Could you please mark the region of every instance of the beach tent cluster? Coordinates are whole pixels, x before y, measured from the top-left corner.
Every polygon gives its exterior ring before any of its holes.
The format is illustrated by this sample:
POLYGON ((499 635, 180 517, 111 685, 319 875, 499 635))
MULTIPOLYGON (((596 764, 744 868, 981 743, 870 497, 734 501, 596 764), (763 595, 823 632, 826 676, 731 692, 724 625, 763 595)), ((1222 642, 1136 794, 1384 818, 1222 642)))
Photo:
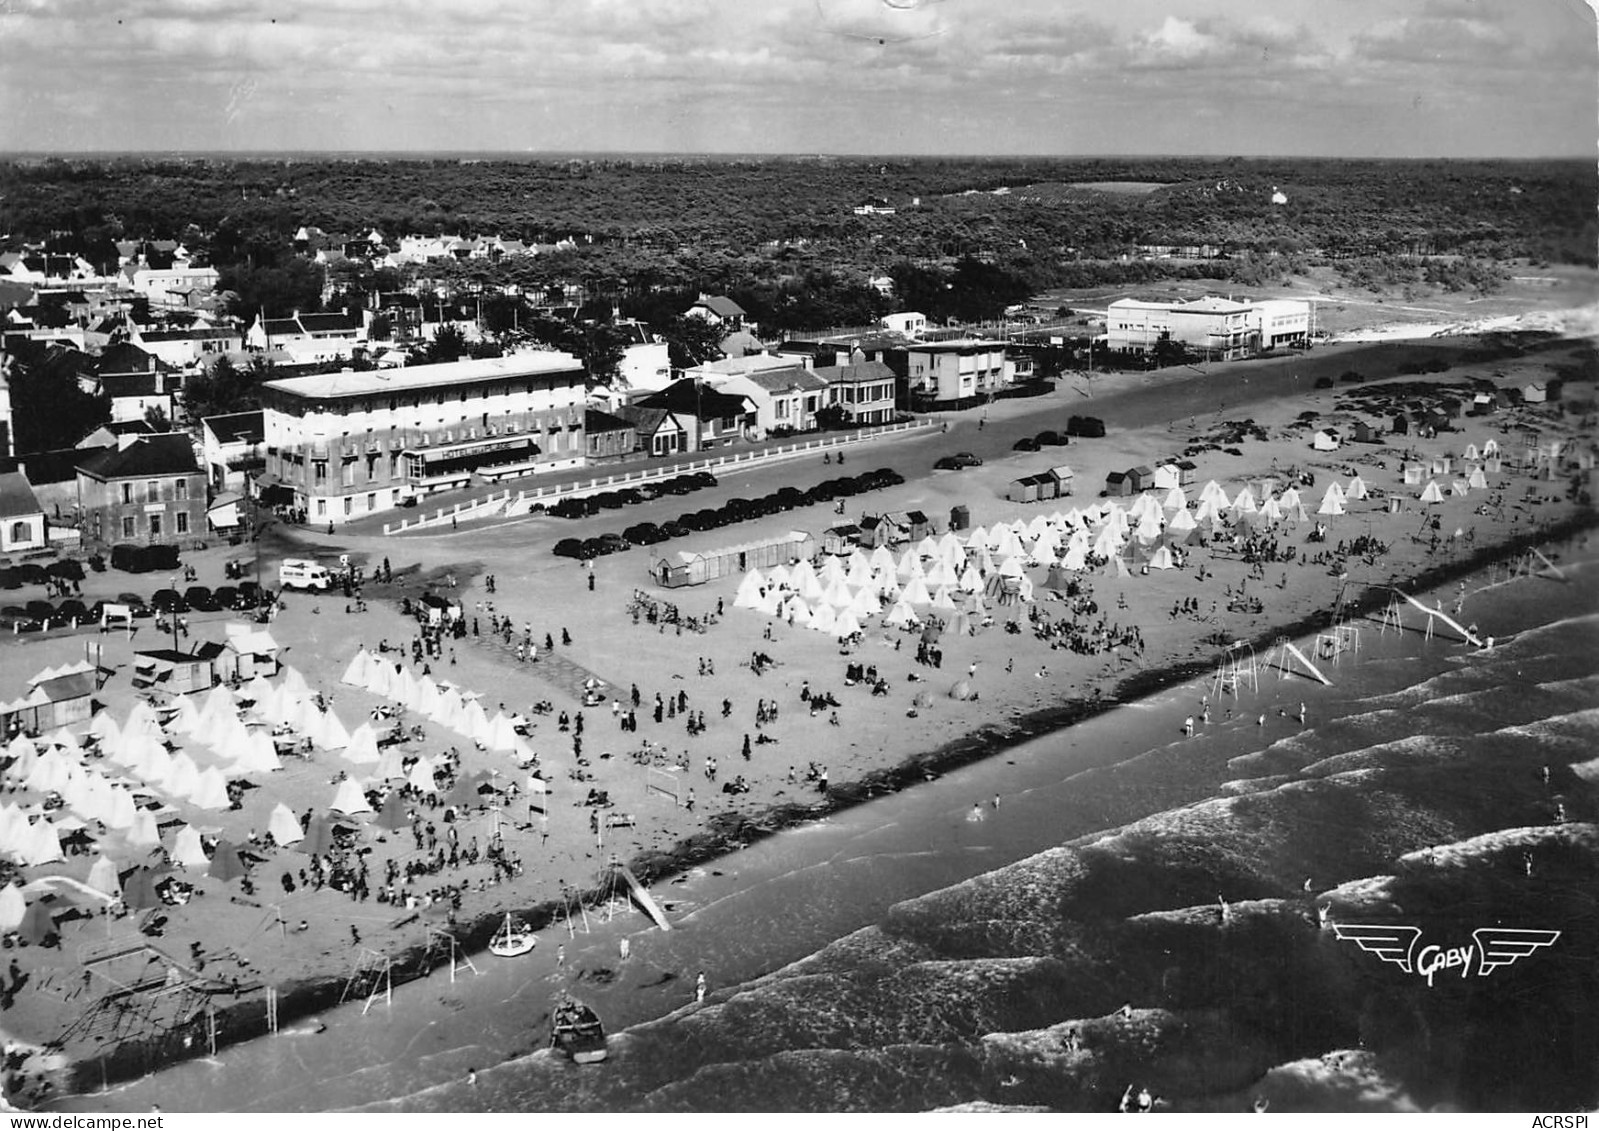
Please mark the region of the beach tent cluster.
POLYGON ((1401 472, 1405 487, 1417 488, 1415 496, 1419 502, 1429 505, 1440 504, 1450 497, 1468 497, 1471 491, 1488 489, 1488 474, 1499 474, 1503 467, 1498 440, 1490 437, 1481 444, 1469 443, 1461 455, 1460 466, 1456 467, 1452 457, 1440 456, 1424 461, 1405 464, 1401 472))
MULTIPOLYGON (((1309 507, 1297 488, 1269 478, 1244 484, 1232 493, 1212 479, 1190 495, 1175 477, 1168 477, 1166 487, 1123 499, 1107 499, 1067 510, 975 528, 963 537, 953 532, 926 537, 896 557, 885 547, 824 557, 818 567, 805 560, 793 565, 751 570, 742 577, 733 605, 842 638, 861 630, 874 616, 888 627, 913 627, 933 614, 962 628, 997 604, 1032 600, 1034 587, 1025 570, 1048 565, 1047 589, 1064 588, 1073 574, 1096 571, 1115 576, 1176 567, 1186 544, 1240 530, 1270 529, 1309 521, 1309 507)), ((1357 476, 1328 486, 1316 511, 1321 515, 1343 514, 1348 501, 1368 498, 1369 487, 1357 476)))
MULTIPOLYGON (((452 730, 485 749, 510 754, 524 767, 537 757, 517 728, 527 722, 521 715, 499 711, 489 717, 478 693, 436 680, 428 673, 418 677, 404 664, 362 649, 358 651, 345 668, 341 681, 394 702, 437 725, 452 730)), ((361 764, 381 762, 376 742, 363 733, 358 747, 354 735, 344 757, 361 764)), ((398 776, 383 772, 384 777, 398 776)))

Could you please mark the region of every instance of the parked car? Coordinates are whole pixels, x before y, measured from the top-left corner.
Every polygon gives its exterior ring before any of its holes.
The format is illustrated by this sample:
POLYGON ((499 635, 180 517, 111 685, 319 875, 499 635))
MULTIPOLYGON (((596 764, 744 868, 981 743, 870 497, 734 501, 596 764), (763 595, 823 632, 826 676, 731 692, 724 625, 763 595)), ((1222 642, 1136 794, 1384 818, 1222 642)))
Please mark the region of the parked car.
POLYGON ((703 470, 690 473, 687 477, 698 489, 714 487, 718 485, 718 481, 712 473, 703 470))
POLYGON ((1045 430, 1037 435, 1036 440, 1042 446, 1069 446, 1069 437, 1055 430, 1045 430))
POLYGON ((982 466, 983 460, 967 450, 942 457, 934 465, 935 469, 956 470, 971 467, 982 466))
POLYGON ((39 622, 30 616, 26 608, 16 605, 11 605, 0 608, 0 624, 14 632, 29 632, 38 631, 40 627, 39 622))
POLYGON ((184 591, 184 600, 188 607, 194 611, 207 612, 216 611, 219 607, 209 587, 196 585, 190 587, 184 591))
MULTIPOLYGON (((91 618, 88 607, 79 599, 68 599, 61 602, 56 609, 56 617, 61 621, 69 623, 75 620, 79 624, 87 623, 91 618)), ((98 619, 98 615, 91 619, 98 619)))
POLYGON ((679 538, 687 536, 694 532, 689 528, 678 521, 673 520, 662 524, 661 529, 666 538, 679 538))
POLYGON ((218 609, 227 610, 233 610, 241 607, 238 588, 231 586, 221 586, 212 592, 213 601, 218 609))
POLYGON ((1070 436, 1079 436, 1091 438, 1103 438, 1106 433, 1105 425, 1102 419, 1094 417, 1082 417, 1074 415, 1069 418, 1066 432, 1070 436))
POLYGON ((136 593, 125 592, 118 594, 115 603, 127 605, 135 618, 146 618, 154 615, 154 611, 147 603, 144 597, 136 593))
POLYGON ((238 586, 238 609, 250 609, 259 607, 269 602, 271 597, 270 592, 262 589, 257 582, 246 580, 240 582, 238 586))
POLYGON ((629 527, 623 531, 623 538, 632 545, 652 545, 664 540, 666 536, 656 524, 649 522, 642 522, 629 527))
POLYGON ((151 597, 150 606, 156 613, 166 613, 171 612, 182 613, 188 611, 188 607, 182 596, 175 589, 165 588, 156 591, 151 597))
POLYGON ((631 548, 629 540, 621 534, 613 532, 608 532, 599 536, 599 542, 605 548, 603 552, 608 553, 622 552, 631 548))
POLYGON ((593 555, 586 553, 584 541, 576 538, 563 538, 554 544, 553 553, 558 556, 574 558, 580 560, 585 560, 593 555))
POLYGON ((1038 451, 1041 445, 1038 439, 1033 437, 1024 437, 1013 443, 1013 450, 1017 451, 1034 452, 1038 451))

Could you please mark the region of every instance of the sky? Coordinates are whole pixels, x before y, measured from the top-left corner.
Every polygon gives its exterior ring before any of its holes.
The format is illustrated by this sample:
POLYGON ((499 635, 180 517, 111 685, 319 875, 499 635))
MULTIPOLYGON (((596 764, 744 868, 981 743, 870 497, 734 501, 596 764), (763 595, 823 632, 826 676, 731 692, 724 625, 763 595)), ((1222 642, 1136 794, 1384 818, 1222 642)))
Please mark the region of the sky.
POLYGON ((809 0, 0 0, 0 152, 160 151, 434 151, 1051 155, 1167 154, 1416 157, 1595 157, 1599 118, 1599 38, 1586 0, 809 0))

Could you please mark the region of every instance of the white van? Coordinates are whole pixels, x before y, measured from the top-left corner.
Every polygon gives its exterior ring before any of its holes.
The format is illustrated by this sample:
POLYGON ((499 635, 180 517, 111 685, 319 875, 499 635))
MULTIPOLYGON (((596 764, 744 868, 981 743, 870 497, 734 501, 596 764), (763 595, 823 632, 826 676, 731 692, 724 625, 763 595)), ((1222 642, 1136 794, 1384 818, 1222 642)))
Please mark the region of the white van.
POLYGON ((313 561, 304 559, 284 559, 280 565, 278 578, 280 587, 302 589, 317 591, 329 589, 333 584, 333 576, 326 568, 313 561))

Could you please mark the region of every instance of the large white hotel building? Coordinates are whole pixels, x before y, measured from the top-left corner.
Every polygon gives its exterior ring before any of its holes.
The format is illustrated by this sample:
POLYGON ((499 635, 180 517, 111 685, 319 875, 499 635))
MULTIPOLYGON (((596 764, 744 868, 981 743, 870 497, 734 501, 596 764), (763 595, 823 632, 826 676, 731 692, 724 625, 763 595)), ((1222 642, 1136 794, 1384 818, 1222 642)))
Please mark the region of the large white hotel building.
POLYGON ((335 522, 394 507, 410 496, 509 477, 584 465, 585 372, 578 358, 559 352, 526 352, 498 358, 280 379, 262 385, 265 467, 257 485, 287 489, 312 523, 335 522))

